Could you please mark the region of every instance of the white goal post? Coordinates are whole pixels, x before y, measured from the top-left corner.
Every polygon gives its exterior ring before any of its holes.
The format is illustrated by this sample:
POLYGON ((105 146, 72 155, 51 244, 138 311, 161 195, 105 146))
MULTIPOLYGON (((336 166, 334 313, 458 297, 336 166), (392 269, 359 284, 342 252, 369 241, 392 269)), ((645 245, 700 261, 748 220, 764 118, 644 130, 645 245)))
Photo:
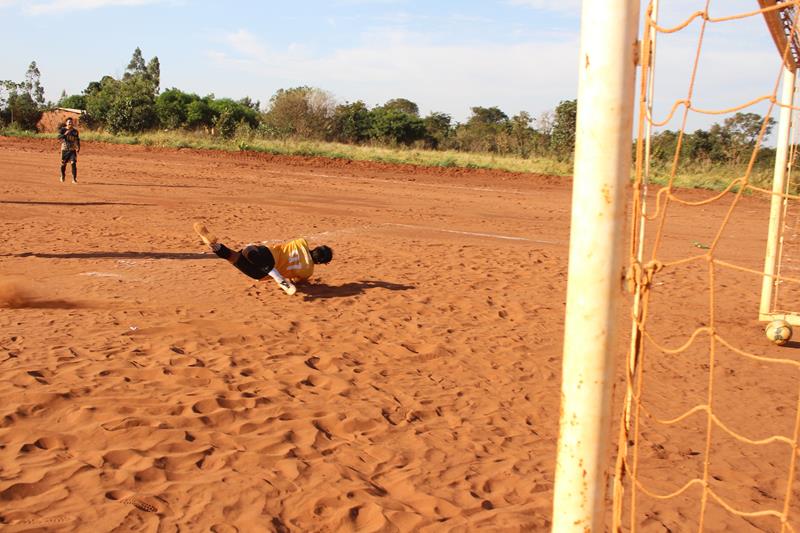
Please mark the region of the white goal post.
POLYGON ((759 311, 759 320, 766 321, 784 319, 794 326, 800 325, 800 312, 783 311, 776 307, 776 292, 780 280, 778 276, 781 253, 786 197, 789 154, 793 128, 797 126, 793 121, 793 99, 796 86, 796 73, 800 50, 797 37, 793 30, 797 7, 794 2, 782 0, 758 0, 759 8, 768 8, 786 4, 787 8, 764 12, 765 21, 776 45, 778 52, 784 60, 782 87, 779 103, 781 107, 776 142, 776 156, 770 205, 770 215, 759 311))
MULTIPOLYGON (((578 103, 566 311, 564 333, 560 423, 555 474, 552 526, 554 532, 606 531, 607 490, 610 484, 609 460, 611 395, 618 324, 617 305, 621 294, 625 191, 630 177, 635 75, 640 44, 638 40, 640 0, 583 0, 579 65, 578 103)), ((766 253, 759 316, 763 321, 781 317, 800 326, 800 314, 779 312, 772 307, 779 269, 781 217, 784 203, 795 77, 800 50, 792 31, 799 0, 757 0, 776 45, 785 62, 771 211, 768 245, 766 253)))
POLYGON ((582 10, 576 138, 562 378, 562 401, 554 493, 553 531, 603 531, 610 424, 611 384, 613 377, 613 354, 616 346, 617 306, 621 284, 621 252, 624 236, 625 189, 630 177, 635 69, 638 47, 639 0, 584 0, 582 10))

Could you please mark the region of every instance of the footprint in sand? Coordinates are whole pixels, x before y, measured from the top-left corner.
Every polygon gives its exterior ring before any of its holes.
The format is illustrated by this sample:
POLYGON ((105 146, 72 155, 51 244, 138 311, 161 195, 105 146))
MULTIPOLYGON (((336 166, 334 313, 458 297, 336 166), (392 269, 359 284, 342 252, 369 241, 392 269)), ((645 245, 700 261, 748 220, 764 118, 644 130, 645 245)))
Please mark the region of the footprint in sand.
POLYGON ((34 370, 32 371, 28 371, 27 374, 34 378, 38 383, 47 385, 49 382, 46 378, 45 371, 34 370))
POLYGON ((61 449, 65 449, 69 448, 67 440, 71 441, 74 439, 66 439, 54 436, 45 436, 47 437, 42 437, 33 442, 29 443, 23 444, 19 451, 26 453, 41 450, 61 449))
POLYGON ((9 520, 6 526, 14 528, 9 531, 31 531, 30 526, 38 528, 47 528, 47 526, 56 526, 65 525, 74 521, 75 521, 76 517, 69 515, 57 515, 59 516, 47 517, 36 517, 24 519, 9 520), (12 527, 15 526, 25 526, 24 529, 17 529, 12 527))
POLYGON ((167 509, 166 502, 160 498, 151 496, 131 494, 126 491, 113 490, 106 493, 106 498, 110 500, 115 501, 122 504, 131 505, 144 512, 163 514, 167 509))

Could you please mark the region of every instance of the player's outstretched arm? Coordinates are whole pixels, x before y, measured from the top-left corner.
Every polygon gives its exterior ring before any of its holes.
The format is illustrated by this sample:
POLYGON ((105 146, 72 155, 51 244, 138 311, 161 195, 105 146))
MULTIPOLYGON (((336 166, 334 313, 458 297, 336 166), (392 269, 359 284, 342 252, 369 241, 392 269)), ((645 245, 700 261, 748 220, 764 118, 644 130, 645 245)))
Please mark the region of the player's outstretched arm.
POLYGON ((275 280, 278 285, 286 294, 291 295, 295 294, 296 288, 292 282, 284 278, 277 270, 278 269, 273 268, 267 273, 271 278, 275 280))

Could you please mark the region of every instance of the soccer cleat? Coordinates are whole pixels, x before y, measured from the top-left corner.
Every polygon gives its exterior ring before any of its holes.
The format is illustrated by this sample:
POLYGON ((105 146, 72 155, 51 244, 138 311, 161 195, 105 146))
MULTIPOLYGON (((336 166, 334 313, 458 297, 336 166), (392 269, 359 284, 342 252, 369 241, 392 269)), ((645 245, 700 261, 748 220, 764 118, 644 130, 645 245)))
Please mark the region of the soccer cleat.
POLYGON ((63 176, 60 177, 60 182, 64 183, 65 181, 65 177, 63 176))
POLYGON ((77 184, 78 182, 76 178, 73 178, 72 181, 73 184, 77 184))
POLYGON ((281 288, 286 294, 291 295, 295 294, 296 290, 296 288, 292 283, 287 280, 285 280, 278 282, 278 283, 281 288))
POLYGON ((205 244, 210 246, 213 244, 217 243, 217 238, 209 231, 205 225, 199 222, 195 222, 193 226, 195 232, 199 235, 201 239, 205 244))

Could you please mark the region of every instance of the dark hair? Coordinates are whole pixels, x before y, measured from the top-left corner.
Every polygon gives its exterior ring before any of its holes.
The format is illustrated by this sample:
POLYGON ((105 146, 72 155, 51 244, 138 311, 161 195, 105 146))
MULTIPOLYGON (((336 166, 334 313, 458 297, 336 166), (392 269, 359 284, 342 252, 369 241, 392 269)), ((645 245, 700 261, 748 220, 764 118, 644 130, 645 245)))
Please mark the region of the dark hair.
POLYGON ((331 248, 325 245, 321 245, 312 249, 310 253, 311 253, 312 261, 316 264, 324 264, 328 263, 332 260, 333 256, 333 252, 331 248))

